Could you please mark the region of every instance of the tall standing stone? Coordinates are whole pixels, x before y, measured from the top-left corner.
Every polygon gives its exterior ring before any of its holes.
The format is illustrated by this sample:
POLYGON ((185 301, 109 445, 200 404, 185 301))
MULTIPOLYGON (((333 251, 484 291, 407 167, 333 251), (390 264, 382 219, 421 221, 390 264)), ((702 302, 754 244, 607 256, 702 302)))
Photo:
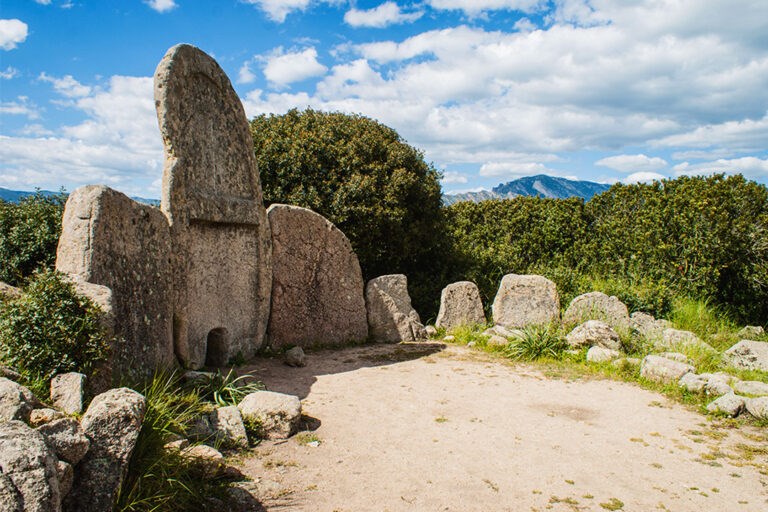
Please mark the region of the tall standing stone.
POLYGON ((302 346, 343 344, 352 341, 364 340, 368 334, 363 279, 359 262, 347 237, 329 221, 313 211, 295 206, 272 204, 267 211, 272 237, 273 280, 268 335, 270 346, 277 347, 295 345, 302 346))
POLYGON ((463 325, 485 324, 486 320, 478 288, 475 283, 468 281, 462 281, 450 284, 442 290, 439 312, 435 324, 439 328, 451 329, 463 325))
POLYGON ((532 325, 542 325, 551 323, 559 320, 559 297, 555 283, 542 276, 507 274, 502 279, 492 307, 493 319, 495 324, 511 328, 520 328, 532 325))
POLYGON ((221 366, 240 351, 247 356, 261 346, 267 327, 271 281, 271 241, 249 127, 241 102, 224 72, 212 58, 193 46, 178 45, 169 49, 157 68, 154 79, 157 114, 165 148, 165 165, 163 174, 161 207, 170 222, 174 292, 174 343, 177 355, 185 366, 196 369, 204 365, 221 366))
POLYGON ((109 288, 111 292, 108 305, 115 342, 111 355, 113 359, 111 367, 119 373, 131 372, 149 374, 157 367, 170 367, 173 363, 170 254, 171 249, 169 228, 165 216, 156 208, 136 202, 123 194, 104 186, 90 185, 76 189, 70 194, 65 207, 57 253, 56 269, 74 277, 80 284, 78 291, 87 295, 104 307, 104 298, 97 296, 104 288, 83 286, 89 283, 109 288))

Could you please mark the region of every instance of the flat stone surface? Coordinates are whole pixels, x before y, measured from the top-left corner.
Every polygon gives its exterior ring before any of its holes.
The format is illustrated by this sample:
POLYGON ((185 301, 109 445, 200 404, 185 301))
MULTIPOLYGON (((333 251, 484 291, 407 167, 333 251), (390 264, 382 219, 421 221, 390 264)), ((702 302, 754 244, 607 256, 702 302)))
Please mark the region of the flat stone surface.
POLYGON ((764 396, 768 396, 768 383, 757 381, 740 381, 733 384, 733 387, 736 392, 743 395, 764 396))
POLYGON ((621 353, 617 350, 612 349, 600 346, 593 346, 587 351, 586 360, 589 362, 595 362, 593 363, 611 361, 617 359, 621 357, 621 353))
POLYGON ((210 414, 210 423, 215 436, 226 447, 248 449, 248 439, 246 431, 240 411, 236 406, 227 406, 225 407, 218 407, 210 414))
POLYGON ((39 402, 29 389, 24 386, 4 377, 0 377, 0 421, 17 420, 28 421, 32 410, 39 402))
POLYGON ((598 320, 589 320, 573 329, 566 337, 568 344, 574 348, 599 346, 616 351, 621 349, 621 343, 619 335, 606 323, 598 320))
POLYGON ((666 382, 678 382, 687 372, 695 373, 695 368, 688 364, 663 357, 655 355, 648 355, 643 360, 641 367, 641 376, 651 380, 666 382))
POLYGON ((54 376, 50 384, 50 395, 52 403, 56 408, 69 415, 75 414, 79 414, 83 412, 83 398, 85 387, 86 375, 75 372, 71 372, 54 376))
POLYGON ((735 417, 745 410, 745 401, 744 397, 738 396, 731 392, 723 395, 706 406, 709 412, 724 414, 731 417, 735 417))
POLYGON ((329 221, 313 211, 296 206, 272 204, 267 211, 272 235, 273 280, 268 333, 271 347, 330 345, 341 345, 366 339, 368 332, 363 278, 359 262, 347 237, 329 221))

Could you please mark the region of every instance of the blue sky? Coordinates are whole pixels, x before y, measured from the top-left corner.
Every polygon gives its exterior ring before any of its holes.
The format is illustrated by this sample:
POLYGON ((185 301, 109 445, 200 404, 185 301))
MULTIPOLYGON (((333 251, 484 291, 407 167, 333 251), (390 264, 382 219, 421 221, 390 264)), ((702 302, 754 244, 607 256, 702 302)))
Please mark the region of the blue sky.
POLYGON ((100 182, 132 195, 159 197, 163 158, 153 101, 151 76, 167 48, 181 42, 194 44, 215 57, 231 79, 250 117, 263 113, 282 113, 294 107, 361 113, 394 128, 442 171, 444 192, 486 189, 515 178, 539 173, 611 183, 716 172, 738 173, 768 184, 768 3, 764 0, 420 0, 416 1, 292 0, 2 0, 0 20, 0 187, 23 190, 73 188, 100 182))

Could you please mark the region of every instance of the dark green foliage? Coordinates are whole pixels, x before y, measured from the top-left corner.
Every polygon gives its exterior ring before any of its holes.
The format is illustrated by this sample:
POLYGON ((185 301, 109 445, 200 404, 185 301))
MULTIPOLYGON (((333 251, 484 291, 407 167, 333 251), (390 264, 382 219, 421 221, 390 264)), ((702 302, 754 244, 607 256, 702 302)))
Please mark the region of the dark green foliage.
POLYGON ((430 315, 440 294, 439 274, 446 266, 442 261, 447 251, 442 248, 443 235, 441 192, 438 171, 424 160, 423 154, 406 143, 394 130, 363 116, 294 109, 283 115, 262 115, 252 120, 251 127, 264 196, 266 204, 278 202, 307 207, 329 219, 348 237, 359 259, 365 279, 392 273, 405 273, 409 279, 409 288, 417 309, 430 315))
POLYGON ((0 200, 0 280, 19 287, 26 277, 31 275, 36 268, 52 268, 55 261, 56 248, 61 229, 61 222, 66 195, 62 193, 54 196, 46 196, 39 192, 25 198, 16 204, 0 200))
POLYGON ((659 316, 669 314, 674 296, 680 295, 709 300, 715 305, 727 309, 739 320, 762 324, 768 319, 768 188, 739 176, 716 175, 709 177, 684 177, 651 184, 617 185, 585 204, 578 200, 561 200, 520 197, 514 199, 455 204, 447 209, 450 238, 457 255, 452 278, 465 278, 477 282, 486 306, 492 301, 501 277, 507 273, 534 273, 546 276, 557 283, 564 308, 575 295, 594 290, 616 295, 633 311, 640 310, 659 316))
POLYGON ((0 308, 0 359, 23 374, 48 379, 58 373, 77 371, 90 375, 98 363, 105 358, 108 345, 105 331, 99 320, 100 309, 89 299, 78 295, 71 283, 63 279, 61 274, 51 270, 40 270, 33 275, 25 289, 25 294, 19 298, 4 302, 0 308))
POLYGON ((573 252, 573 246, 585 236, 584 205, 581 199, 554 200, 531 197, 518 197, 513 199, 484 201, 480 203, 464 202, 454 204, 445 210, 449 229, 447 234, 453 246, 456 264, 452 278, 472 280, 478 285, 484 304, 490 305, 503 275, 510 273, 522 274, 532 272, 546 274, 558 284, 560 290, 578 287, 578 263, 573 252))

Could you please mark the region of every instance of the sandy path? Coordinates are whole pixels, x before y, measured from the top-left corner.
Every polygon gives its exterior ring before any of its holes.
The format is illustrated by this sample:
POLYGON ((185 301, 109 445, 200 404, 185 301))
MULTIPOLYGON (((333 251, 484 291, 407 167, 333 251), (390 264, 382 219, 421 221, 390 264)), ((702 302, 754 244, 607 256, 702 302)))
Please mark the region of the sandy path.
POLYGON ((243 472, 254 479, 266 510, 359 511, 469 511, 606 510, 602 505, 624 503, 623 511, 768 511, 768 477, 751 463, 768 465, 764 449, 768 442, 766 430, 715 428, 706 418, 636 386, 612 381, 548 379, 525 366, 513 367, 463 348, 423 345, 362 347, 310 354, 307 368, 291 369, 274 360, 259 360, 247 370, 254 370, 271 390, 297 394, 303 399, 304 413, 320 421, 311 427, 321 444, 313 448, 296 439, 261 444, 243 464, 243 472))

